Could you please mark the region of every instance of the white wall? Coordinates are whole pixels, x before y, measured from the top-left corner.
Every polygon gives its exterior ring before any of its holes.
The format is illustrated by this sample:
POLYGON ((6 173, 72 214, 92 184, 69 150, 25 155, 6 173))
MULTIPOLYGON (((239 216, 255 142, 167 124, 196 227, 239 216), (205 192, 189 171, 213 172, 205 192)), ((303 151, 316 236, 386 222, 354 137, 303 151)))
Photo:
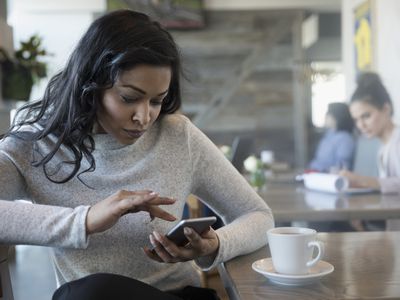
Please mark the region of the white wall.
POLYGON ((392 98, 394 104, 395 120, 400 125, 400 41, 400 36, 399 32, 400 24, 400 0, 378 0, 376 3, 376 7, 377 41, 377 53, 376 57, 377 63, 377 70, 381 75, 385 85, 387 88, 392 98))
MULTIPOLYGON (((400 80, 398 80, 400 67, 400 36, 398 33, 400 26, 400 0, 371 0, 372 13, 373 47, 374 52, 373 61, 373 70, 379 73, 393 100, 395 114, 394 117, 396 123, 400 124, 400 80)), ((354 8, 364 2, 364 0, 342 0, 342 54, 344 67, 344 71, 346 78, 346 93, 349 98, 355 87, 355 76, 356 72, 355 68, 354 43, 354 18, 353 14, 354 8)))
POLYGON ((340 0, 228 0, 205 0, 204 2, 206 9, 216 9, 214 10, 223 9, 227 10, 250 9, 285 9, 304 8, 314 10, 331 10, 338 11, 340 8, 340 0))
POLYGON ((26 12, 39 13, 43 13, 47 12, 50 13, 56 11, 61 11, 69 13, 86 11, 87 12, 93 11, 104 10, 105 9, 106 1, 104 0, 8 0, 10 6, 16 9, 22 10, 26 12))
MULTIPOLYGON (((21 40, 25 40, 33 34, 39 34, 43 39, 43 46, 52 55, 44 59, 48 64, 48 73, 49 77, 53 75, 63 67, 71 52, 81 36, 87 28, 94 18, 94 14, 104 12, 106 8, 106 0, 45 0, 9 0, 9 8, 8 23, 13 26, 14 34, 14 45, 17 49, 21 40)), ((34 86, 31 95, 31 99, 36 99, 41 97, 48 80, 46 79, 41 81, 40 85, 34 86)))
MULTIPOLYGON (((6 52, 11 54, 13 50, 13 36, 12 29, 7 23, 7 3, 8 2, 0 1, 0 48, 4 49, 6 52)), ((2 87, 0 83, 0 105, 2 105, 2 87)), ((0 81, 1 83, 2 74, 1 69, 0 72, 0 81)), ((0 119, 0 123, 2 122, 0 119)), ((0 126, 1 128, 1 123, 0 126)))
POLYGON ((0 2, 0 47, 6 50, 8 53, 12 51, 13 40, 12 37, 13 37, 12 28, 8 25, 7 20, 7 2, 1 1, 0 2))

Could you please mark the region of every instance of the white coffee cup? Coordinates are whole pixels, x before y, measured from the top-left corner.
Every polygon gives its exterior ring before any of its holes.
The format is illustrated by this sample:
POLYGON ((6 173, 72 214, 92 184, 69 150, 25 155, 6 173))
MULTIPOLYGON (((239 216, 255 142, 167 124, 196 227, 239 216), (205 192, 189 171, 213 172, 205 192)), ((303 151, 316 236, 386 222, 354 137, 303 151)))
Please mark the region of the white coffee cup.
POLYGON ((322 259, 324 254, 324 247, 322 242, 316 240, 317 233, 315 229, 296 227, 277 227, 268 230, 267 235, 270 250, 272 258, 272 262, 275 269, 278 273, 292 275, 301 275, 308 274, 310 268, 318 263, 318 261, 322 259), (317 255, 313 259, 313 254, 315 247, 318 251, 317 255))

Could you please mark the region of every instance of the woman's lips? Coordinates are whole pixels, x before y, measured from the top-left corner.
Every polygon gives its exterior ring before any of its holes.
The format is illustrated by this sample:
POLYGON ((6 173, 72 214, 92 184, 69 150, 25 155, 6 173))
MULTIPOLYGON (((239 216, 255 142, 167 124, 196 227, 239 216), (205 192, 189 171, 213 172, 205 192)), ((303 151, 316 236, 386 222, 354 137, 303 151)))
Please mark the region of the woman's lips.
POLYGON ((132 130, 124 129, 124 130, 127 134, 128 135, 132 138, 138 138, 142 136, 145 132, 145 131, 136 130, 132 130))

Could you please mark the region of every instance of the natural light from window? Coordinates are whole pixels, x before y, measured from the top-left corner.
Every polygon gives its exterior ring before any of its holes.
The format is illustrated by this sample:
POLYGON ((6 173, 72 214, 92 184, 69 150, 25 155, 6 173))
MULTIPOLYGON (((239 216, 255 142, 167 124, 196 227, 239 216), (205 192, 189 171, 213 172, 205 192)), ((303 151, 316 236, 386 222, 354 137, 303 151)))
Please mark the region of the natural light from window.
POLYGON ((341 64, 336 62, 317 62, 310 64, 313 71, 312 80, 312 124, 317 127, 324 127, 325 116, 329 103, 334 102, 346 102, 345 89, 345 79, 341 69, 341 64))

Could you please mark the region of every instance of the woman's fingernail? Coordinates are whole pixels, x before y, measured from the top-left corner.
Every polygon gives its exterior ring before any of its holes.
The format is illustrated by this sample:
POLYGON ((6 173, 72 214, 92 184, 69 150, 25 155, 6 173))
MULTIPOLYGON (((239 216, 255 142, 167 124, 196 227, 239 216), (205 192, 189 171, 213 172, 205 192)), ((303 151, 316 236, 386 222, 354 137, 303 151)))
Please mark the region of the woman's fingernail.
POLYGON ((189 235, 192 234, 192 229, 188 227, 185 227, 184 229, 184 233, 189 235))
POLYGON ((153 196, 157 195, 157 193, 153 191, 152 192, 148 194, 151 196, 153 196))
POLYGON ((151 244, 155 247, 156 246, 154 238, 152 234, 150 234, 149 237, 151 244))
POLYGON ((161 237, 159 233, 155 231, 153 231, 153 234, 158 241, 160 241, 161 237))

